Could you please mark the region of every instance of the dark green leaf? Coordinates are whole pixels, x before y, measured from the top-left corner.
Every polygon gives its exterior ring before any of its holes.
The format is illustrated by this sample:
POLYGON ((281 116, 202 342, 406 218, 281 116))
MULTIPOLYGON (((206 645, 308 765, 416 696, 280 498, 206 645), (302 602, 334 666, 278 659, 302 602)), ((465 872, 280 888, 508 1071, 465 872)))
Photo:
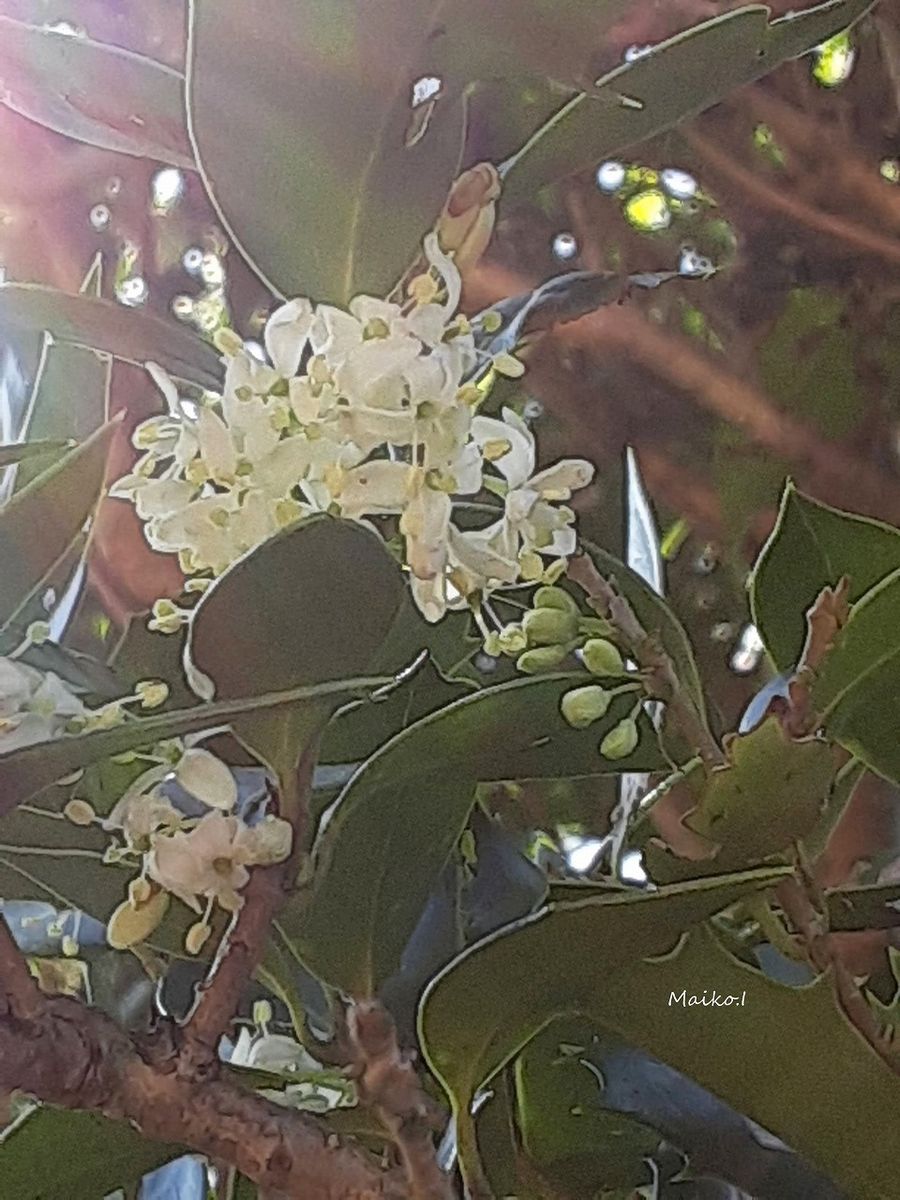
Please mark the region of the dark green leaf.
POLYGON ((430 72, 428 37, 444 5, 400 0, 371 4, 353 0, 309 0, 301 6, 281 0, 262 0, 252 8, 252 53, 247 44, 248 9, 240 0, 193 0, 190 7, 188 102, 191 134, 205 183, 225 225, 262 279, 277 293, 343 302, 361 290, 384 294, 404 271, 440 210, 458 165, 465 109, 457 94, 438 99, 420 138, 408 138, 412 117, 412 85, 430 72))
MULTIPOLYGON (((284 530, 242 558, 203 595, 190 624, 184 659, 190 684, 201 693, 230 698, 333 680, 367 671, 394 622, 406 591, 402 573, 378 536, 357 523, 318 516, 284 530)), ((331 704, 299 714, 301 725, 295 724, 296 713, 241 721, 238 732, 284 777, 294 766, 312 729, 320 728, 335 706, 331 704)))
POLYGON ((604 1108, 596 1029, 584 1019, 571 1018, 555 1020, 527 1045, 514 1064, 518 1122, 525 1152, 567 1195, 592 1196, 612 1187, 635 1188, 651 1181, 646 1159, 653 1156, 662 1138, 658 1132, 629 1116, 604 1108))
POLYGON ((58 459, 69 450, 73 448, 72 443, 67 441, 38 440, 34 441, 0 445, 0 469, 34 459, 58 459))
POLYGON ((886 524, 836 510, 801 494, 789 482, 783 495, 777 522, 756 563, 750 583, 751 612, 769 652, 779 670, 789 670, 797 663, 806 635, 805 614, 824 586, 834 586, 843 574, 850 578, 849 599, 853 604, 890 573, 900 568, 900 532, 886 524))
MULTIPOLYGON (((555 1016, 578 1010, 617 1030, 630 1015, 614 1013, 609 1021, 605 999, 608 989, 643 957, 667 954, 684 931, 747 895, 773 885, 786 874, 785 869, 762 869, 738 875, 725 875, 662 889, 587 899, 575 903, 551 905, 481 941, 463 953, 430 984, 421 1002, 419 1023, 421 1042, 432 1069, 450 1093, 458 1123, 462 1164, 471 1166, 472 1130, 468 1115, 474 1094, 555 1016)), ((665 1014, 664 1001, 654 992, 657 1010, 640 1032, 643 1042, 657 1030, 661 1042, 669 1026, 678 1027, 682 1014, 665 1014)), ((700 971, 684 974, 684 985, 703 990, 705 979, 700 971)), ((619 1002, 629 1010, 628 997, 619 1002)))
POLYGON ((381 539, 359 523, 322 516, 305 520, 277 534, 238 561, 208 589, 193 613, 185 655, 187 665, 211 679, 218 697, 231 698, 339 679, 371 663, 392 625, 405 594, 403 575, 381 539))
POLYGON ((109 446, 118 424, 110 422, 84 443, 36 478, 0 510, 0 557, 3 567, 0 577, 0 631, 6 628, 40 587, 80 535, 100 499, 104 483, 109 446))
POLYGON ((152 360, 176 377, 205 388, 216 389, 221 385, 222 371, 218 355, 212 346, 186 329, 148 312, 139 312, 111 301, 84 294, 71 295, 40 284, 5 283, 0 286, 0 324, 9 329, 51 333, 55 340, 102 351, 138 366, 152 360))
POLYGON ((183 97, 184 79, 180 73, 160 63, 130 51, 44 26, 26 24, 7 16, 0 16, 0 37, 3 47, 3 103, 14 111, 61 134, 103 149, 162 161, 193 170, 194 162, 186 134, 183 97))
POLYGON ((466 824, 477 782, 596 775, 659 769, 663 762, 650 721, 642 715, 639 745, 630 756, 610 764, 596 750, 603 737, 631 708, 633 695, 619 695, 602 721, 582 732, 571 729, 559 714, 560 697, 585 676, 569 675, 516 681, 474 693, 428 716, 397 735, 363 765, 343 791, 316 845, 314 878, 308 892, 300 894, 284 918, 287 929, 310 967, 329 983, 357 995, 371 994, 394 972, 442 866, 466 824))
POLYGON ((0 754, 0 813, 5 813, 65 776, 92 763, 173 737, 237 722, 252 714, 269 713, 282 709, 333 706, 352 695, 366 692, 388 682, 384 676, 334 681, 251 697, 198 705, 194 708, 157 713, 105 730, 66 736, 0 754))
MULTIPOLYGON (((676 887, 651 896, 559 906, 501 932, 464 953, 437 978, 423 997, 420 1026, 428 1058, 455 1098, 458 1114, 465 1111, 474 1091, 556 1014, 576 1010, 690 1077, 736 1109, 772 1131, 859 1200, 882 1200, 892 1194, 895 1171, 891 1135, 900 1096, 900 1081, 865 1044, 835 1007, 831 982, 826 977, 804 988, 786 988, 734 960, 706 930, 692 933, 677 953, 649 961, 681 923, 691 925, 703 917, 695 883, 687 893, 676 887), (688 995, 743 996, 743 1003, 728 1008, 672 1003, 684 991, 688 995), (534 970, 535 963, 552 963, 555 970, 534 970), (845 1120, 848 1109, 857 1115, 851 1129, 845 1120), (658 930, 652 912, 664 918, 658 930)), ((718 881, 723 902, 740 896, 740 875, 718 881)), ((746 892, 765 884, 766 871, 744 876, 746 892)), ((717 881, 709 881, 708 910, 712 911, 717 881)))
POLYGON ((182 1147, 165 1145, 145 1139, 127 1124, 114 1122, 94 1113, 66 1111, 42 1107, 25 1116, 0 1134, 0 1193, 12 1200, 97 1200, 120 1188, 135 1189, 143 1175, 188 1152, 182 1147))
POLYGON ((714 104, 742 84, 765 75, 782 61, 800 55, 860 18, 872 5, 872 0, 827 0, 822 4, 768 23, 769 9, 761 5, 750 5, 713 18, 655 46, 645 54, 600 78, 590 93, 577 95, 558 110, 545 127, 509 161, 505 190, 508 200, 518 200, 559 178, 591 166, 605 156, 613 154, 668 129, 681 120, 714 104))

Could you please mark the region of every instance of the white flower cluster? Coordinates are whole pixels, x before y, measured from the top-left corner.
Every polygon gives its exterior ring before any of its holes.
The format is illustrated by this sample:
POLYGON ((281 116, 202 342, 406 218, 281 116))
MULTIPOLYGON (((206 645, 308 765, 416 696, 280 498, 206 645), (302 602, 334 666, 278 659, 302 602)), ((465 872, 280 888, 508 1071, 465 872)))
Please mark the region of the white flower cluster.
POLYGON ((51 672, 45 673, 13 658, 0 657, 0 754, 57 737, 65 733, 73 721, 85 717, 88 713, 80 700, 57 675, 51 672))
MULTIPOLYGON (((145 452, 132 473, 114 485, 113 494, 133 500, 154 549, 177 554, 195 589, 287 524, 305 515, 326 512, 357 520, 396 515, 416 603, 427 619, 436 622, 449 606, 464 606, 499 587, 543 577, 546 558, 562 560, 574 550, 573 512, 565 504, 574 490, 589 484, 594 470, 585 460, 567 460, 536 474, 534 439, 526 424, 508 408, 499 419, 476 415, 483 391, 472 379, 491 370, 518 376, 523 365, 507 353, 490 359, 477 350, 467 318, 457 312, 461 285, 456 267, 431 234, 424 243, 429 270, 411 281, 405 304, 359 295, 346 310, 295 298, 270 316, 263 339, 271 366, 254 356, 230 330, 216 340, 227 364, 222 396, 205 394, 200 405, 181 400, 173 382, 157 367, 147 364, 166 397, 169 414, 143 423, 135 432, 135 444, 145 452), (474 497, 485 486, 505 500, 500 516, 485 529, 461 529, 453 519, 454 497, 474 497)), ((156 613, 157 628, 175 629, 185 615, 168 601, 156 613)))
MULTIPOLYGON (((293 841, 290 823, 269 815, 250 826, 234 813, 238 798, 237 782, 228 766, 208 751, 196 746, 185 749, 174 765, 161 761, 137 777, 101 825, 121 835, 125 843, 110 846, 109 860, 135 859, 140 865, 140 874, 131 882, 127 897, 109 918, 108 939, 115 948, 126 948, 150 936, 164 917, 173 894, 202 918, 187 931, 186 949, 197 954, 211 934, 210 918, 214 905, 233 913, 243 904, 240 893, 249 881, 248 867, 282 862, 289 855, 293 841), (168 797, 164 784, 176 783, 207 810, 198 818, 187 817, 168 797)), ((94 819, 85 802, 74 801, 66 813, 76 822, 94 819)))

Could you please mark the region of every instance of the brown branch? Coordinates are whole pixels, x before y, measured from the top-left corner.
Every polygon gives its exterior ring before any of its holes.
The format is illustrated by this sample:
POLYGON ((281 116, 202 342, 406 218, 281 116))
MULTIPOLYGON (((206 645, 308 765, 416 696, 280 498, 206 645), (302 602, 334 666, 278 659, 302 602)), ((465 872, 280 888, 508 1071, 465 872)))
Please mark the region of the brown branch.
POLYGON ((376 1001, 356 1001, 348 1012, 348 1031, 355 1059, 354 1070, 360 1101, 372 1107, 397 1147, 409 1182, 411 1200, 453 1200, 454 1191, 449 1178, 439 1167, 435 1151, 433 1129, 439 1128, 441 1115, 437 1105, 427 1096, 411 1063, 399 1047, 394 1024, 390 1014, 376 1001))
MULTIPOLYGON (((106 1015, 69 997, 43 996, 34 985, 27 1002, 29 1014, 8 1010, 0 1016, 0 1087, 22 1091, 46 1103, 69 1109, 85 1109, 128 1122, 150 1139, 183 1146, 204 1155, 230 1163, 259 1186, 301 1200, 405 1200, 408 1193, 396 1173, 384 1172, 370 1154, 342 1142, 312 1116, 282 1108, 221 1078, 199 1079, 184 1075, 174 1047, 167 1056, 158 1042, 152 1051, 124 1033, 106 1015)), ((6 946, 2 952, 5 983, 11 978, 6 946)))
POLYGON ((885 237, 875 231, 840 216, 809 205, 791 192, 772 186, 756 173, 742 166, 712 142, 691 128, 685 127, 682 132, 686 142, 701 159, 706 170, 728 180, 739 189, 743 197, 754 201, 763 207, 780 213, 815 232, 840 241, 864 254, 873 256, 896 265, 900 265, 900 239, 885 237))
POLYGON ((649 694, 665 703, 671 726, 703 760, 709 766, 726 763, 725 756, 705 725, 693 701, 679 680, 671 659, 659 642, 644 629, 626 598, 617 591, 613 582, 604 579, 588 555, 584 554, 570 560, 568 576, 582 587, 587 595, 588 603, 600 616, 609 620, 617 632, 627 652, 647 675, 646 684, 649 694))

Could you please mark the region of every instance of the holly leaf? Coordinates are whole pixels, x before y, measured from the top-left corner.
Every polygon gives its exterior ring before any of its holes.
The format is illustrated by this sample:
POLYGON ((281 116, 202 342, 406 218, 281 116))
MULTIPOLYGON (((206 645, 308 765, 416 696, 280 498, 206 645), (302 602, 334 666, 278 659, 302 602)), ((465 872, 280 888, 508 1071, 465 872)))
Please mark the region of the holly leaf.
POLYGON ((900 567, 900 531, 884 523, 840 511, 800 493, 789 481, 782 496, 778 519, 754 566, 750 581, 750 600, 753 619, 778 670, 791 670, 798 661, 806 636, 805 614, 825 586, 833 586, 845 575, 850 579, 849 599, 852 605, 889 574, 900 567))
MULTIPOLYGON (((429 1064, 451 1097, 458 1126, 460 1156, 468 1177, 473 1169, 473 1129, 469 1113, 475 1094, 509 1063, 554 1016, 579 1011, 618 1031, 624 1019, 632 1030, 628 1014, 609 1013, 604 999, 611 983, 625 977, 642 958, 669 953, 683 932, 740 899, 771 886, 788 873, 785 868, 765 869, 674 885, 660 890, 590 898, 571 904, 552 904, 480 941, 461 954, 432 981, 422 998, 419 1015, 420 1041, 429 1064)), ((666 1029, 679 1023, 655 1013, 650 1024, 662 1043, 666 1029)), ((704 975, 684 973, 685 981, 701 980, 704 975)), ((669 1061, 654 1048, 649 1051, 669 1061)))
POLYGON ((338 797, 315 843, 313 880, 285 912, 284 924, 304 961, 327 982, 357 996, 372 995, 395 970, 443 866, 465 826, 479 782, 599 775, 658 769, 664 763, 651 722, 641 714, 639 743, 630 756, 609 763, 596 750, 606 733, 632 709, 633 695, 617 696, 605 717, 588 730, 576 731, 566 724, 559 712, 561 696, 584 678, 583 674, 524 679, 478 691, 432 713, 395 736, 362 765, 338 797))

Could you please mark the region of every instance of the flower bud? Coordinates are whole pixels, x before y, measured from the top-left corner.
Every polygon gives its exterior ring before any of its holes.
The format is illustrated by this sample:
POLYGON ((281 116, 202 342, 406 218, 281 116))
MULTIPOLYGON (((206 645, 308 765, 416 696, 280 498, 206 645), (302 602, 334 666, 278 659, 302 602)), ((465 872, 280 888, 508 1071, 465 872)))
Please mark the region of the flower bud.
POLYGON ((562 588, 555 586, 542 586, 535 591, 533 599, 534 607, 554 609, 569 613, 579 613, 576 602, 572 596, 562 588))
POLYGON ((572 640, 577 630, 577 621, 573 612, 566 612, 553 608, 535 608, 524 614, 522 624, 529 646, 551 646, 565 644, 572 640))
POLYGON ((175 778, 181 787, 208 807, 228 811, 233 810, 238 798, 238 789, 233 775, 228 766, 208 751, 198 748, 187 749, 175 769, 175 778))
POLYGON ((525 365, 517 358, 513 354, 506 352, 502 352, 493 358, 492 364, 497 373, 507 378, 514 379, 520 378, 525 373, 525 365))
POLYGON ((492 163, 480 163, 463 172, 454 182, 436 227, 441 248, 446 252, 454 252, 456 265, 462 271, 476 264, 489 243, 495 220, 496 204, 501 188, 498 172, 492 163))
POLYGON ((559 645, 551 645, 528 650, 517 659, 516 665, 518 670, 526 674, 536 674, 554 669, 562 663, 567 654, 566 647, 559 645))
POLYGON ((271 1004, 267 999, 261 999, 254 1002, 252 1010, 252 1020, 255 1025, 262 1028, 268 1025, 273 1020, 273 1012, 271 1004))
POLYGON ((169 695, 169 687, 165 682, 157 680, 141 680, 135 686, 135 692, 143 709, 154 709, 164 704, 169 695))
POLYGON ((161 890, 154 892, 146 902, 136 905, 128 898, 115 909, 109 920, 107 927, 107 941, 113 949, 128 949, 150 936, 156 929, 165 915, 169 902, 169 893, 161 890))
POLYGON ((499 636, 496 632, 492 631, 485 635, 483 645, 483 649, 486 654, 492 658, 499 658, 502 653, 502 649, 499 636))
POLYGON ((603 638, 592 638, 587 641, 582 650, 582 660, 585 666, 592 674, 600 676, 611 675, 619 675, 624 673, 624 664, 620 653, 614 644, 603 638))
POLYGON ((194 924, 189 928, 185 937, 185 948, 188 954, 195 955, 199 954, 211 934, 211 926, 205 921, 201 921, 194 924))
POLYGON ((145 904, 151 898, 152 890, 150 883, 144 876, 138 876, 129 883, 128 893, 129 899, 134 906, 138 908, 141 904, 145 904))
POLYGON ((606 714, 612 699, 612 694, 598 685, 588 685, 568 691, 561 699, 561 712, 567 723, 576 729, 584 729, 606 714))
POLYGON ((632 753, 637 744, 639 735, 636 721, 632 717, 628 717, 616 724, 603 739, 600 744, 600 754, 605 758, 613 761, 623 758, 632 753))
POLYGON ((87 801, 79 799, 72 799, 64 807, 63 814, 72 823, 79 826, 88 826, 92 824, 96 816, 95 810, 87 801))
POLYGON ((526 650, 528 642, 525 632, 521 625, 513 623, 505 626, 500 632, 497 638, 499 647, 502 653, 514 658, 526 650))

